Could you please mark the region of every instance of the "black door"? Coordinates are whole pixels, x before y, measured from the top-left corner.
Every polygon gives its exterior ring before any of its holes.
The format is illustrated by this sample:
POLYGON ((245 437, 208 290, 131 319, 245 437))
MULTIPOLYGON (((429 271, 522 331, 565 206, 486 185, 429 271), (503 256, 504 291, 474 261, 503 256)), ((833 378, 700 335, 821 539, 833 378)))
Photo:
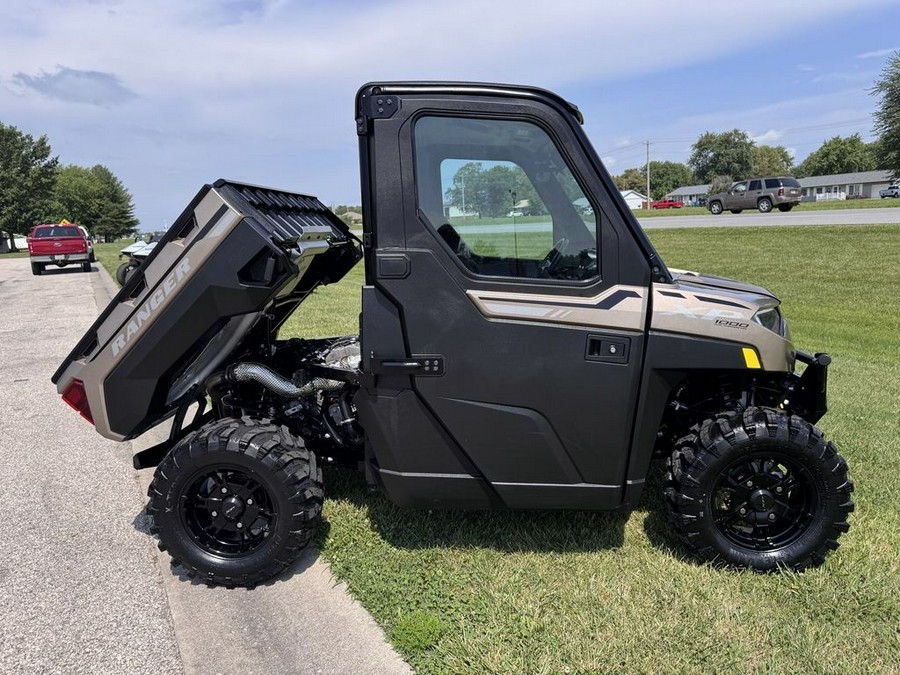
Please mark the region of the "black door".
POLYGON ((621 203, 576 125, 574 115, 556 100, 538 95, 505 95, 462 89, 452 92, 363 93, 359 104, 375 118, 363 121, 364 188, 368 245, 362 324, 364 388, 357 401, 370 444, 371 469, 395 501, 408 504, 503 505, 518 508, 614 508, 620 501, 638 390, 648 303, 649 267, 621 217, 621 203))

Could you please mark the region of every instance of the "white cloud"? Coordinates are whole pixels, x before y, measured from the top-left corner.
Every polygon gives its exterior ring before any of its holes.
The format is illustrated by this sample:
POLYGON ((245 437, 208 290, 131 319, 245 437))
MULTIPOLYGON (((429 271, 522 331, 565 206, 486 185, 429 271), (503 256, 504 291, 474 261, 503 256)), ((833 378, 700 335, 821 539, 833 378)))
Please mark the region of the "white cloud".
POLYGON ((770 129, 762 134, 756 136, 752 136, 752 140, 758 144, 770 144, 779 139, 783 136, 783 132, 775 129, 770 129))
POLYGON ((866 52, 856 55, 856 59, 865 59, 878 58, 889 55, 895 52, 900 51, 900 47, 893 47, 891 48, 882 49, 871 51, 866 52))

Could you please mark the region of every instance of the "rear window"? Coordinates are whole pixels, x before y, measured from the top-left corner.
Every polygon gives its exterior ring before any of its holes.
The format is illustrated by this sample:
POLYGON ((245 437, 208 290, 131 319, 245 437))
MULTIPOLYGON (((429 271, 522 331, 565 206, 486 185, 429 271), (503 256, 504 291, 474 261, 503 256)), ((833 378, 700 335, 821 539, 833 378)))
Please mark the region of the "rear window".
POLYGON ((75 226, 55 226, 51 227, 47 227, 37 228, 34 233, 34 238, 65 237, 78 237, 83 236, 79 229, 75 226))

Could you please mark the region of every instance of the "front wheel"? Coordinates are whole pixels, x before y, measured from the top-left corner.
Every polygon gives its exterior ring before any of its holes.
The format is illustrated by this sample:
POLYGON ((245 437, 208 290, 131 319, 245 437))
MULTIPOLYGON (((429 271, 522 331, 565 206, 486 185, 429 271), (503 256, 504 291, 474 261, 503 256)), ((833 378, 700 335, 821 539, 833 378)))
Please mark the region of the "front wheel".
POLYGON ((758 202, 758 210, 762 213, 767 213, 771 211, 773 207, 772 201, 767 197, 762 197, 758 202))
POLYGON ((732 209, 729 211, 733 214, 738 214, 742 213, 742 209, 732 209))
POLYGON ((851 496, 854 486, 848 475, 848 465, 818 428, 800 418, 775 409, 749 408, 743 414, 731 411, 705 421, 679 442, 671 457, 666 478, 665 499, 669 519, 682 541, 702 559, 718 564, 764 571, 786 568, 798 571, 822 563, 829 551, 838 548, 838 537, 849 529, 847 518, 854 507, 851 496))
POLYGON ((187 437, 174 447, 158 467, 148 493, 147 514, 152 517, 151 532, 158 535, 161 549, 169 551, 174 565, 181 563, 189 576, 211 585, 252 587, 280 573, 293 563, 309 543, 320 515, 323 499, 322 476, 315 457, 301 441, 283 428, 259 421, 226 419, 213 422, 187 437))
POLYGON ((134 261, 129 260, 119 266, 116 271, 115 275, 116 279, 120 285, 124 285, 131 274, 138 266, 134 261))
POLYGON ((723 207, 721 203, 717 201, 713 201, 715 202, 711 202, 709 207, 710 211, 713 215, 718 215, 722 213, 723 207))

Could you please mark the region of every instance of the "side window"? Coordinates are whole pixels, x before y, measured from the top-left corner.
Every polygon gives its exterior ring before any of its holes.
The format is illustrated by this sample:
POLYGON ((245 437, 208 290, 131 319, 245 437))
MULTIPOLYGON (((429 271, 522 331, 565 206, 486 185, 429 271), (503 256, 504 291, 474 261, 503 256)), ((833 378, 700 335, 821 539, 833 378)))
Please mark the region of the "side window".
POLYGON ((761 181, 759 180, 751 180, 749 186, 748 190, 752 191, 756 191, 761 190, 761 181))
POLYGON ((765 187, 768 189, 773 189, 781 187, 780 183, 782 182, 778 179, 765 179, 765 187))
POLYGON ((476 275, 574 281, 596 279, 600 274, 598 259, 598 220, 593 208, 550 136, 536 124, 513 120, 424 116, 416 122, 414 131, 418 206, 425 219, 465 268, 476 275))
POLYGON ((737 184, 732 188, 732 192, 739 195, 745 193, 747 189, 747 182, 742 182, 737 184))

